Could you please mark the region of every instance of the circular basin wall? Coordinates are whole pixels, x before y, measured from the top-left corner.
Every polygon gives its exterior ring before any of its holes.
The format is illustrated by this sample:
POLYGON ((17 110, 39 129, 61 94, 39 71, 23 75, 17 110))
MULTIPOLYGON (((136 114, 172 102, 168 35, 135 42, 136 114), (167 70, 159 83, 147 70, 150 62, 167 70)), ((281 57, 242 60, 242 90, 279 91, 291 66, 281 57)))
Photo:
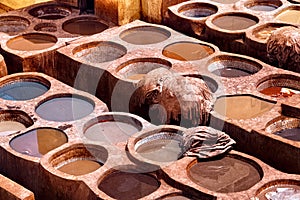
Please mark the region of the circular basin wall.
POLYGON ((108 28, 108 26, 100 21, 98 18, 92 17, 78 17, 80 18, 71 19, 63 23, 62 27, 64 31, 65 31, 72 34, 85 35, 91 35, 102 32, 108 28))
POLYGON ((218 9, 218 7, 214 5, 206 3, 191 3, 184 5, 179 8, 178 11, 181 15, 188 17, 197 18, 207 17, 213 14, 217 13, 218 9))
POLYGON ((2 32, 10 34, 16 34, 24 31, 29 27, 30 23, 30 21, 25 18, 17 16, 1 16, 0 19, 0 32, 2 32))
POLYGON ((70 15, 71 13, 71 9, 68 7, 60 5, 56 5, 55 4, 51 5, 43 5, 35 7, 28 11, 28 13, 32 16, 40 19, 53 20, 61 19, 66 17, 70 15))
POLYGON ((275 10, 282 5, 282 2, 279 0, 274 0, 270 1, 264 0, 257 0, 253 1, 250 1, 245 4, 245 7, 254 11, 266 11, 266 12, 275 10))

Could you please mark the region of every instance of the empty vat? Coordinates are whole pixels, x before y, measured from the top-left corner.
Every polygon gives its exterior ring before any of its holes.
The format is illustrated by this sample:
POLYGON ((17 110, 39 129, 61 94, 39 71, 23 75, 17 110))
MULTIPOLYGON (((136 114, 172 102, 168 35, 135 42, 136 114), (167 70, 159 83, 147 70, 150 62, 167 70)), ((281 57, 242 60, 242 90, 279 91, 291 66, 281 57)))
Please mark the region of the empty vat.
POLYGON ((66 121, 70 121, 77 120, 83 118, 93 112, 95 104, 93 101, 86 97, 80 96, 81 95, 69 94, 64 94, 57 96, 53 96, 41 102, 40 102, 35 111, 42 118, 46 120, 53 121, 60 121, 58 122, 66 121))

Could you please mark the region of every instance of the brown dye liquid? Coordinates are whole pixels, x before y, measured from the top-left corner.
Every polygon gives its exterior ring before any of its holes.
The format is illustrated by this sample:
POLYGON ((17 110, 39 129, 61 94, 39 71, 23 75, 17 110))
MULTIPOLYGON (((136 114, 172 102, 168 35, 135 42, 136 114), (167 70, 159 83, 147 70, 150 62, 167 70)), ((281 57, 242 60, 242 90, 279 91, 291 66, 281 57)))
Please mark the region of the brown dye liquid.
POLYGON ((276 5, 266 5, 260 4, 262 5, 256 5, 249 7, 251 10, 258 11, 272 11, 278 8, 276 5))
POLYGON ((120 200, 128 200, 137 199, 141 198, 150 194, 158 189, 160 184, 157 180, 157 179, 152 176, 145 174, 134 173, 120 172, 116 172, 111 174, 106 177, 100 182, 99 189, 111 197, 120 200))
POLYGON ((291 23, 300 24, 300 10, 287 10, 285 11, 284 11, 278 15, 277 14, 276 19, 284 22, 291 23))
POLYGON ((96 170, 102 166, 98 163, 98 162, 90 160, 78 160, 71 162, 64 165, 59 168, 58 169, 58 170, 68 174, 78 176, 90 173, 96 170))
POLYGON ((188 170, 188 174, 191 180, 197 184, 212 191, 220 192, 222 193, 237 192, 247 190, 261 180, 260 174, 258 172, 255 167, 248 163, 234 158, 229 157, 225 157, 218 160, 212 161, 203 162, 199 162, 194 165, 188 170))
POLYGON ((65 31, 73 34, 86 35, 90 35, 102 32, 103 31, 108 28, 108 26, 98 21, 94 20, 80 20, 72 22, 66 24, 63 28, 65 31))
POLYGON ((212 1, 224 4, 230 4, 235 3, 240 0, 210 0, 212 1))
POLYGON ((36 112, 41 118, 51 121, 68 121, 77 120, 82 118, 88 115, 93 112, 95 106, 91 103, 82 99, 73 97, 61 97, 59 98, 54 98, 47 101, 43 103, 37 107, 36 112))
POLYGON ((286 200, 299 200, 300 198, 300 187, 299 185, 279 184, 278 185, 272 186, 264 190, 256 196, 257 200, 286 200))
POLYGON ((217 69, 211 72, 214 74, 222 77, 239 77, 248 76, 252 74, 247 71, 240 69, 228 67, 223 68, 217 69))
POLYGON ((241 16, 225 15, 227 16, 222 16, 217 18, 213 20, 213 24, 214 24, 220 28, 233 31, 245 29, 250 27, 256 24, 257 23, 255 20, 245 17, 241 16))
POLYGON ((296 127, 298 128, 292 128, 284 129, 280 131, 274 133, 274 134, 290 140, 296 141, 300 141, 300 127, 296 127))
POLYGON ((215 111, 221 115, 226 116, 229 118, 236 119, 248 119, 257 117, 270 110, 273 108, 274 104, 251 96, 229 96, 227 97, 222 97, 218 99, 215 103, 214 108, 215 111))
POLYGON ((23 154, 32 156, 36 157, 40 157, 53 149, 57 148, 58 147, 67 142, 67 137, 64 133, 60 131, 55 129, 46 128, 42 128, 40 129, 35 129, 16 137, 11 140, 10 145, 14 150, 23 154))
POLYGON ((119 142, 124 142, 132 135, 138 132, 139 128, 130 124, 122 122, 112 121, 103 121, 105 122, 100 122, 94 125, 87 129, 84 135, 88 138, 94 141, 103 141, 108 142, 111 144, 115 144, 119 142))
POLYGON ((140 80, 144 78, 146 74, 134 74, 129 76, 128 75, 127 79, 134 80, 140 80))
POLYGON ((8 41, 7 43, 7 47, 14 50, 23 51, 30 51, 41 50, 49 48, 55 45, 56 44, 56 40, 52 39, 54 38, 43 37, 40 35, 32 35, 26 36, 20 36, 18 37, 8 41))
POLYGON ((163 33, 164 32, 155 31, 155 29, 150 30, 144 29, 146 30, 141 29, 139 30, 133 30, 129 31, 126 35, 122 36, 121 39, 129 43, 139 45, 144 45, 158 43, 163 41, 169 38, 169 36, 168 35, 163 33))
POLYGON ((206 45, 197 44, 195 43, 184 42, 180 42, 178 43, 172 44, 168 46, 163 50, 162 54, 167 57, 170 58, 182 61, 184 61, 199 60, 209 56, 210 55, 214 53, 214 49, 206 45))
POLYGON ((284 91, 283 89, 282 91, 283 87, 277 87, 276 86, 272 87, 266 88, 260 91, 263 94, 274 97, 290 97, 294 95, 295 93, 291 90, 287 88, 286 87, 284 91), (287 92, 284 92, 285 91, 287 92))
POLYGON ((25 125, 19 122, 13 121, 1 121, 0 124, 0 136, 4 136, 9 135, 18 131, 20 131, 26 129, 25 125))

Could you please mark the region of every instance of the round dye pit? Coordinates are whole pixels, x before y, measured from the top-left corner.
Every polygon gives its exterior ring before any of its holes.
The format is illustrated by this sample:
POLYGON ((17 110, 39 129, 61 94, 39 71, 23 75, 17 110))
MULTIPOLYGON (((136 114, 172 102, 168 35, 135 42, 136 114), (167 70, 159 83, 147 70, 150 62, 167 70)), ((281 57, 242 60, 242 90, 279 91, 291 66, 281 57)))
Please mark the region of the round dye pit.
POLYGON ((30 23, 30 21, 25 18, 17 16, 1 16, 0 19, 0 32, 2 32, 10 34, 16 34, 24 31, 29 27, 30 23))
POLYGON ((205 161, 193 163, 188 167, 187 172, 190 179, 197 184, 209 190, 222 193, 238 192, 247 190, 260 181, 262 177, 260 172, 262 171, 258 165, 252 161, 251 162, 239 157, 228 156, 215 160, 209 161, 205 161))
POLYGON ((231 31, 237 31, 246 29, 258 23, 259 21, 260 20, 256 17, 255 16, 243 13, 226 13, 228 14, 223 14, 216 17, 212 20, 212 23, 219 28, 231 31))
POLYGON ((57 31, 57 27, 56 24, 52 23, 40 23, 34 26, 34 30, 38 31, 47 32, 55 32, 57 31))
POLYGON ((275 104, 275 103, 270 102, 250 95, 237 95, 233 96, 229 96, 221 97, 217 99, 214 105, 214 110, 221 115, 233 119, 248 119, 258 117, 262 115, 272 109, 275 104))
POLYGON ((54 46, 57 42, 58 41, 56 37, 51 35, 39 33, 28 33, 30 34, 26 34, 18 36, 9 40, 8 40, 6 44, 8 48, 15 50, 22 51, 29 51, 42 50, 47 49, 54 46))
POLYGON ((259 200, 296 200, 300 199, 300 182, 295 180, 277 180, 267 184, 260 189, 259 190, 257 196, 256 194, 256 199, 259 200))
POLYGON ((140 80, 149 72, 155 69, 161 68, 165 68, 167 69, 171 68, 172 64, 168 61, 162 59, 156 58, 140 58, 136 59, 133 59, 121 64, 116 70, 118 75, 132 81, 136 81, 140 80))
POLYGON ((11 148, 18 152, 23 154, 28 155, 35 157, 41 157, 50 151, 68 142, 66 134, 62 131, 57 129, 49 128, 37 128, 39 129, 34 129, 18 136, 14 137, 10 142, 10 144, 11 148))
POLYGON ((207 17, 216 13, 217 13, 218 9, 217 6, 211 4, 205 3, 190 3, 180 7, 178 10, 178 12, 182 15, 187 16, 185 17, 200 18, 207 17))
POLYGON ((183 139, 182 134, 180 131, 173 129, 166 129, 158 129, 147 133, 143 136, 139 137, 139 139, 135 141, 134 148, 135 153, 142 157, 151 161, 158 162, 168 162, 175 161, 182 157, 184 150, 182 146, 183 139))
POLYGON ((135 27, 124 31, 120 34, 120 38, 125 41, 131 44, 140 45, 154 44, 157 43, 167 40, 171 35, 171 33, 167 30, 159 27, 151 26, 142 26, 138 27, 135 27))
POLYGON ((277 15, 275 18, 275 19, 283 22, 296 24, 300 24, 300 18, 298 17, 300 14, 300 7, 296 7, 293 9, 289 9, 285 10, 277 15))
POLYGON ((204 44, 189 42, 179 42, 168 45, 164 48, 162 54, 167 57, 170 58, 182 61, 200 60, 207 57, 215 52, 214 48, 204 44))
POLYGON ((84 44, 77 47, 73 49, 73 53, 76 57, 91 63, 102 63, 112 61, 122 57, 123 56, 127 53, 127 49, 123 46, 119 44, 111 42, 93 42, 85 44, 84 44))
POLYGON ((268 123, 265 130, 268 133, 274 134, 287 139, 294 141, 300 141, 300 120, 296 118, 278 117, 280 118, 277 118, 268 123))
POLYGON ((228 56, 224 55, 222 56, 218 56, 209 61, 208 70, 212 73, 218 76, 230 78, 240 77, 247 76, 257 73, 258 71, 262 69, 262 65, 254 61, 246 59, 241 57, 233 56, 228 56))
POLYGON ((28 13, 32 16, 40 19, 53 20, 61 19, 70 15, 71 13, 71 9, 67 7, 59 5, 55 5, 42 5, 31 9, 28 13))
POLYGON ((257 84, 257 90, 261 93, 272 97, 281 98, 285 98, 290 97, 296 94, 300 94, 300 88, 299 84, 300 82, 299 77, 291 75, 283 74, 279 74, 281 75, 274 75, 266 77, 257 84))
POLYGON ((148 195, 152 193, 158 189, 161 183, 153 176, 149 174, 140 173, 136 173, 132 172, 133 173, 118 171, 116 171, 109 174, 102 179, 98 187, 102 191, 114 199, 125 200, 139 199, 148 195))
POLYGON ((272 33, 276 30, 280 28, 285 26, 289 26, 288 24, 276 23, 270 23, 263 25, 255 29, 252 33, 253 34, 255 38, 262 40, 264 40, 266 42, 272 33))
POLYGON ((104 147, 96 145, 84 144, 75 144, 64 149, 56 153, 50 157, 49 162, 55 169, 59 171, 70 175, 79 176, 91 173, 103 166, 106 161, 108 157, 108 152, 104 147))
POLYGON ((77 18, 69 20, 63 23, 62 27, 64 31, 65 31, 72 34, 85 35, 91 35, 102 32, 103 31, 108 28, 108 26, 100 21, 99 20, 98 18, 90 17, 79 17, 81 18, 77 18))
POLYGON ((93 101, 87 98, 80 96, 76 95, 70 96, 53 97, 41 103, 36 109, 36 113, 42 118, 46 120, 53 121, 60 121, 58 122, 66 121, 70 121, 77 120, 83 118, 93 112, 94 108, 95 105, 93 101))
POLYGON ((46 80, 30 78, 26 79, 20 79, 12 80, 7 82, 0 86, 0 98, 7 100, 18 101, 30 100, 40 96, 42 95, 48 91, 50 87, 50 83, 46 80))
POLYGON ((254 11, 266 11, 266 12, 275 10, 282 5, 282 2, 278 0, 267 1, 265 0, 258 0, 254 1, 246 2, 245 7, 254 11))
POLYGON ((85 137, 86 137, 91 140, 96 141, 100 141, 107 142, 111 144, 115 144, 121 142, 125 142, 132 135, 138 132, 143 129, 142 128, 143 126, 141 122, 134 118, 129 116, 121 115, 102 115, 104 116, 99 116, 98 118, 87 123, 84 133, 85 137))
POLYGON ((0 111, 0 136, 6 136, 23 130, 32 125, 33 125, 33 121, 25 112, 17 110, 2 110, 4 111, 0 111))
POLYGON ((220 3, 225 4, 232 4, 237 2, 240 0, 211 0, 211 1, 220 3))

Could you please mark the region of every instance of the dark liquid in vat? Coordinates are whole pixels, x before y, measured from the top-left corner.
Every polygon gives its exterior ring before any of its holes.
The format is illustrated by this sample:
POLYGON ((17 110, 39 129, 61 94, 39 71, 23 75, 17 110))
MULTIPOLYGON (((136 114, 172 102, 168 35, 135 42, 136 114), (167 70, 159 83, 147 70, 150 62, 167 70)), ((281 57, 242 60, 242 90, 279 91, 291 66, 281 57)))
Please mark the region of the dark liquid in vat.
POLYGON ((36 112, 41 118, 52 121, 70 121, 80 119, 88 115, 93 112, 94 108, 94 105, 88 101, 79 98, 71 97, 60 97, 58 98, 54 98, 47 101, 43 103, 37 107, 36 112))
POLYGON ((77 20, 79 21, 70 22, 63 26, 63 29, 67 32, 74 34, 85 35, 90 35, 102 32, 103 31, 109 27, 99 21, 93 20, 77 20))
POLYGON ((279 87, 275 87, 275 86, 273 87, 269 87, 262 90, 260 92, 266 95, 274 97, 290 97, 294 95, 295 93, 291 90, 287 88, 279 87))
POLYGON ((86 130, 85 135, 88 138, 94 141, 105 141, 110 143, 111 144, 115 144, 119 142, 125 142, 130 136, 139 131, 139 128, 127 123, 114 121, 103 121, 105 122, 100 122, 92 126, 86 130))
POLYGON ((111 174, 106 177, 100 182, 99 189, 111 197, 120 200, 128 200, 137 199, 141 198, 150 194, 158 189, 160 184, 157 180, 157 179, 150 175, 144 174, 134 173, 120 172, 116 172, 111 174))
POLYGON ((278 8, 276 5, 265 5, 261 4, 263 5, 256 5, 249 7, 251 10, 260 11, 272 11, 278 8))
POLYGON ((225 157, 218 160, 203 162, 199 162, 195 164, 188 170, 188 174, 191 180, 197 184, 212 191, 221 192, 221 193, 236 192, 247 190, 261 180, 260 174, 255 167, 248 163, 234 158, 229 157, 225 157))
POLYGON ((58 147, 67 142, 67 136, 62 132, 58 130, 49 128, 42 128, 40 129, 35 129, 21 135, 14 138, 10 141, 10 146, 16 151, 23 154, 32 156, 36 157, 40 157, 53 149, 57 148, 58 147))
POLYGON ((199 44, 195 43, 184 42, 180 42, 178 43, 172 44, 163 49, 163 55, 169 58, 175 59, 177 60, 184 61, 199 60, 209 56, 210 55, 214 53, 214 49, 206 45, 199 44))
POLYGON ((1 87, 0 88, 0 98, 7 100, 17 100, 15 101, 29 100, 37 97, 42 95, 46 92, 48 91, 48 87, 40 83, 29 81, 17 81, 5 85, 1 87))
POLYGON ((217 69, 211 72, 214 74, 222 77, 237 77, 248 76, 252 74, 247 71, 240 69, 228 67, 223 68, 217 69))
POLYGON ((94 171, 101 167, 101 164, 95 161, 89 160, 75 160, 77 161, 70 162, 64 165, 57 169, 65 173, 73 175, 78 176, 93 172, 94 171))
POLYGON ((245 17, 241 16, 225 15, 227 16, 222 16, 217 18, 213 20, 213 24, 214 24, 220 28, 233 31, 245 29, 250 27, 256 24, 257 23, 255 20, 245 17))
POLYGON ((294 128, 284 129, 280 131, 274 133, 274 134, 290 140, 296 141, 300 141, 300 127, 296 127, 298 128, 294 128))
POLYGON ((300 198, 300 186, 298 185, 293 185, 285 184, 287 185, 281 184, 277 184, 279 185, 272 186, 264 190, 256 196, 257 200, 286 200, 299 200, 300 198))
POLYGON ((234 96, 222 97, 218 99, 217 100, 214 105, 214 110, 221 115, 226 116, 229 118, 236 119, 248 119, 257 117, 268 111, 272 109, 274 105, 273 103, 256 98, 251 96, 245 96, 234 96))
POLYGON ((32 35, 26 36, 20 36, 11 40, 10 39, 7 43, 7 47, 14 50, 23 51, 30 51, 41 50, 49 48, 55 45, 57 41, 54 38, 44 37, 41 35, 32 35))

